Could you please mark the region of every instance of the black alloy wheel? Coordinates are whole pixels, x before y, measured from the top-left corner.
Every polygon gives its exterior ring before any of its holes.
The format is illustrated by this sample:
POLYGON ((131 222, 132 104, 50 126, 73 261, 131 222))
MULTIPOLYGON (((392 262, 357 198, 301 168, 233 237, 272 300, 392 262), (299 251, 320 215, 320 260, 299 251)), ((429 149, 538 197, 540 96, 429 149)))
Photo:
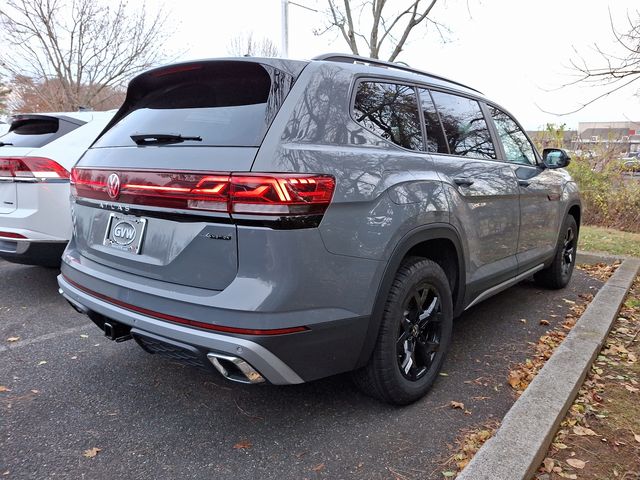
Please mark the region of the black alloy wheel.
POLYGON ((358 387, 367 394, 391 404, 404 405, 414 402, 426 394, 438 377, 451 340, 453 312, 451 285, 442 267, 432 260, 416 257, 406 258, 400 267, 390 288, 383 311, 376 344, 367 365, 352 374, 358 387))
POLYGON ((402 318, 399 327, 397 346, 397 357, 398 365, 402 374, 407 380, 414 381, 419 380, 429 371, 440 348, 442 311, 438 294, 434 287, 426 282, 414 287, 405 301, 402 318))

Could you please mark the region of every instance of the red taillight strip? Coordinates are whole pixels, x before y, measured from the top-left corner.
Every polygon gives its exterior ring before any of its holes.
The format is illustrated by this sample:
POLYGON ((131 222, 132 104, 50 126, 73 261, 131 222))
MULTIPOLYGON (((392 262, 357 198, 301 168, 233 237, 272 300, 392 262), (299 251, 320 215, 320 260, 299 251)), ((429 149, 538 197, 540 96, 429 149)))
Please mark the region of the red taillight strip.
POLYGON ((134 205, 225 213, 236 219, 236 215, 254 215, 300 217, 316 215, 322 217, 331 201, 336 185, 335 178, 325 174, 228 172, 211 173, 183 171, 129 170, 92 169, 77 167, 72 170, 71 189, 73 197, 81 199, 103 200, 134 205), (107 182, 111 175, 117 175, 119 188, 116 192, 108 191, 107 182))
POLYGON ((232 333, 244 335, 279 335, 303 332, 310 329, 304 326, 276 329, 248 329, 210 324, 165 314, 144 308, 136 306, 120 301, 94 291, 82 286, 63 275, 64 280, 77 288, 90 295, 112 304, 141 314, 159 319, 203 329, 228 333, 232 333))
POLYGON ((8 232, 0 231, 0 238, 3 237, 7 238, 20 239, 27 239, 27 237, 23 235, 11 232, 8 232))

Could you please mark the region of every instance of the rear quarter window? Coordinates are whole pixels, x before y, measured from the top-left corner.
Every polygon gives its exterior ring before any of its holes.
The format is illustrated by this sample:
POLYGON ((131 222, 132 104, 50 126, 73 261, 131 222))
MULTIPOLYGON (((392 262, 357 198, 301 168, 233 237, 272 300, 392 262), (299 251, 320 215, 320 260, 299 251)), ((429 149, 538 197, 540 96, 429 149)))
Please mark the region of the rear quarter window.
POLYGON ((417 101, 417 97, 414 87, 392 83, 364 81, 358 85, 353 110, 353 116, 357 123, 369 130, 401 147, 413 150, 422 150, 423 146, 417 101))

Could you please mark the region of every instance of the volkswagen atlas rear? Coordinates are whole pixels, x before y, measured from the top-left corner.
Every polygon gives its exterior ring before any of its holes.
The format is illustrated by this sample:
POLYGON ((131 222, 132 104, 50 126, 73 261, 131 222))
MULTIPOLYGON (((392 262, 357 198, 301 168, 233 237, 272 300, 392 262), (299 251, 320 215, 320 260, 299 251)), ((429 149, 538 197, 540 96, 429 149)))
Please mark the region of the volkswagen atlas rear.
MULTIPOLYGON (((65 253, 60 281, 61 292, 75 308, 85 313, 115 341, 134 339, 143 349, 217 370, 232 380, 255 383, 294 384, 352 368, 359 353, 348 336, 350 329, 365 331, 368 325, 359 321, 359 314, 341 305, 360 262, 333 255, 326 250, 317 229, 336 189, 334 176, 302 167, 264 171, 251 167, 270 126, 274 121, 306 62, 234 60, 190 63, 156 69, 132 80, 124 104, 104 133, 73 169, 71 177, 74 236, 65 253), (340 286, 333 280, 337 273, 345 278, 340 286)), ((375 262, 365 261, 369 274, 375 262)))

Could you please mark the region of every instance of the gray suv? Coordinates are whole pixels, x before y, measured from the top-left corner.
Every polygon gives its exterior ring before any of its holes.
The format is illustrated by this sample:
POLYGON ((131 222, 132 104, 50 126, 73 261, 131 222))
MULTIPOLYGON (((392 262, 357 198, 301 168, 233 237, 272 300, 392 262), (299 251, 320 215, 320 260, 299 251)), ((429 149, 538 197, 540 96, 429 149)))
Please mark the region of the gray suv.
POLYGON ((391 404, 408 404, 424 395, 436 379, 451 340, 452 319, 479 302, 529 277, 550 288, 563 288, 573 272, 581 208, 577 187, 563 167, 570 161, 563 150, 547 150, 541 158, 521 127, 506 110, 465 85, 400 65, 346 55, 327 55, 306 61, 254 58, 218 59, 177 64, 148 71, 131 80, 124 105, 72 171, 73 235, 65 252, 59 282, 61 294, 116 341, 133 339, 145 350, 218 371, 230 380, 249 383, 295 384, 350 371, 363 391, 391 404))

